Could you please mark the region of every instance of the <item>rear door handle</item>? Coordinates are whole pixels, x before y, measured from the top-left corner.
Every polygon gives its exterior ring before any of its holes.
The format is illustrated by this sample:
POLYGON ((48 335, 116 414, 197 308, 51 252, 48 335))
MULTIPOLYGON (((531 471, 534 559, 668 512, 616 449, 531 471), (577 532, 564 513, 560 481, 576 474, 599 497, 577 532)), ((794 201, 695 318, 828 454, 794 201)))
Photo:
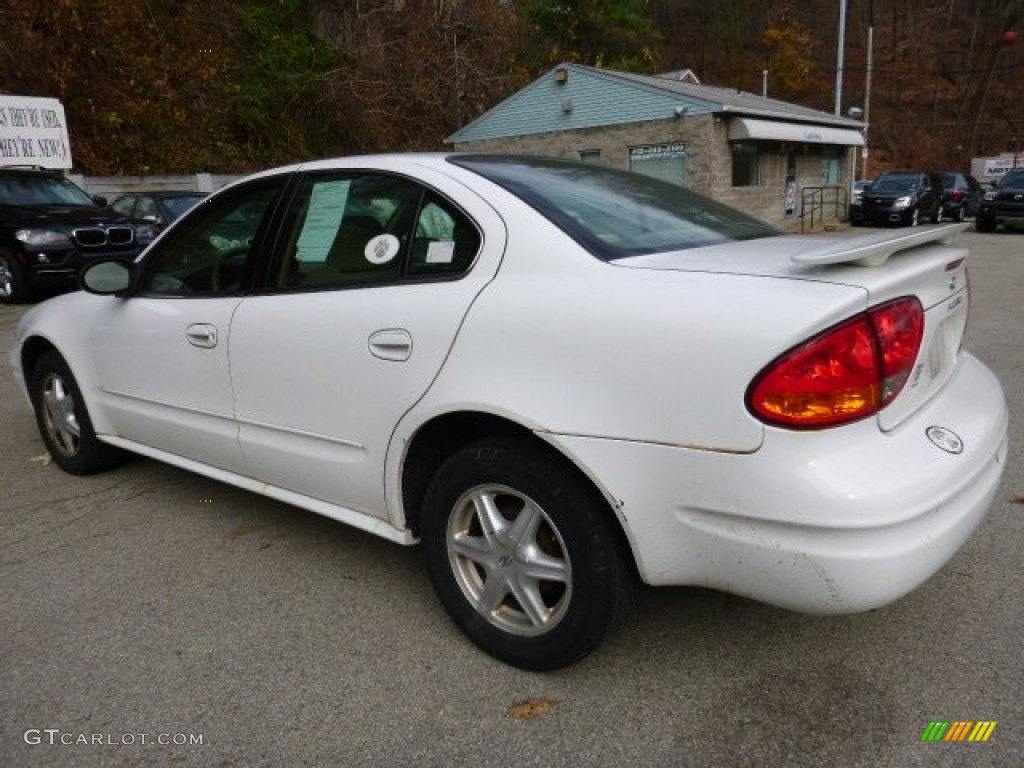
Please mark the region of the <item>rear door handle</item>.
POLYGON ((368 344, 370 353, 380 359, 391 361, 406 361, 410 358, 412 350, 412 341, 411 334, 403 329, 386 329, 375 332, 369 337, 368 344))
POLYGON ((195 323, 188 326, 186 332, 186 336, 190 344, 197 347, 210 349, 217 345, 217 330, 214 325, 203 323, 195 323))

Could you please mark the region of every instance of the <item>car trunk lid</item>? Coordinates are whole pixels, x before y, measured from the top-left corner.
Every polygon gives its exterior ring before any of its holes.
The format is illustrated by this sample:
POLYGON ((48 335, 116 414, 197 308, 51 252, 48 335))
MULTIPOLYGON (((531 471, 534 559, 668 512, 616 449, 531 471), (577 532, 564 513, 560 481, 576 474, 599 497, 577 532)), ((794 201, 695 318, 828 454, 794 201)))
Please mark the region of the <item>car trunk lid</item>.
POLYGON ((952 375, 966 326, 969 302, 966 267, 967 249, 949 243, 950 238, 963 231, 964 225, 946 225, 916 229, 910 232, 875 232, 853 237, 820 237, 786 236, 620 259, 613 264, 628 268, 755 275, 767 278, 838 284, 860 288, 865 294, 864 309, 904 296, 915 296, 924 307, 926 323, 920 352, 904 391, 877 416, 882 430, 893 429, 932 397, 952 375))

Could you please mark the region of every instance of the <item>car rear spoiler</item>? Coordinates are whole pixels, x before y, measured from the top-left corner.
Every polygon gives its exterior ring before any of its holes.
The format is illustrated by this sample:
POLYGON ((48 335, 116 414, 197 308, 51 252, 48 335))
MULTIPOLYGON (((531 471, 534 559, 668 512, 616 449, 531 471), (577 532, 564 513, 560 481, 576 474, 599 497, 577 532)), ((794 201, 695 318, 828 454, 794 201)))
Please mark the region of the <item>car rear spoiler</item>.
POLYGON ((882 266, 893 254, 929 243, 947 241, 967 228, 968 224, 958 223, 915 228, 911 232, 895 234, 887 231, 879 231, 845 239, 831 240, 824 244, 820 243, 794 254, 791 258, 797 263, 816 266, 849 263, 865 266, 882 266))

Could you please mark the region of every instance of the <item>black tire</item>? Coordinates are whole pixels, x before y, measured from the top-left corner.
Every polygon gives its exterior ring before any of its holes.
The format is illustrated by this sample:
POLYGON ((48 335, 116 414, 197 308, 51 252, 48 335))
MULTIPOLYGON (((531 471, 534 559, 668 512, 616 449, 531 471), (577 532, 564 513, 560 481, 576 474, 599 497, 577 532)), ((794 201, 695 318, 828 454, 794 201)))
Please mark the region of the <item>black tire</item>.
POLYGON ((0 252, 0 304, 17 304, 29 301, 35 297, 27 281, 23 268, 12 255, 6 252, 0 252))
POLYGON ((444 607, 459 628, 482 650, 515 667, 538 671, 558 669, 580 660, 596 647, 629 602, 635 582, 607 505, 597 492, 553 450, 522 437, 498 437, 481 440, 455 453, 439 469, 425 493, 421 531, 430 579, 444 607), (481 522, 486 514, 494 531, 486 535, 481 522))
POLYGON ((980 232, 987 233, 994 232, 996 228, 996 222, 994 218, 983 216, 979 214, 976 218, 975 225, 977 231, 980 232))
POLYGON ((68 473, 76 475, 94 474, 122 463, 127 456, 124 452, 97 439, 78 385, 64 359, 53 350, 42 355, 33 369, 30 382, 30 392, 40 434, 54 462, 68 473))
POLYGON ((932 214, 930 218, 931 224, 940 223, 942 219, 942 209, 939 205, 932 214))

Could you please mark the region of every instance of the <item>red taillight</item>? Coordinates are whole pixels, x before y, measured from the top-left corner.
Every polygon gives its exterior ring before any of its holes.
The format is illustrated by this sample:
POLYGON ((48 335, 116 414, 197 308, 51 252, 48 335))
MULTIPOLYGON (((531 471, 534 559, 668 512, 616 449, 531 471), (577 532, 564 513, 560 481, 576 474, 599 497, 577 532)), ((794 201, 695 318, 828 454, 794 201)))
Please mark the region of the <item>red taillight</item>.
POLYGON ((899 393, 908 379, 920 348, 924 325, 923 309, 917 299, 909 297, 884 304, 816 336, 785 354, 762 371, 754 381, 748 393, 748 405, 759 418, 769 423, 792 427, 824 427, 850 422, 876 413, 899 393))
POLYGON ((951 196, 954 201, 958 202, 964 199, 965 195, 965 191, 960 190, 953 191, 951 196))

